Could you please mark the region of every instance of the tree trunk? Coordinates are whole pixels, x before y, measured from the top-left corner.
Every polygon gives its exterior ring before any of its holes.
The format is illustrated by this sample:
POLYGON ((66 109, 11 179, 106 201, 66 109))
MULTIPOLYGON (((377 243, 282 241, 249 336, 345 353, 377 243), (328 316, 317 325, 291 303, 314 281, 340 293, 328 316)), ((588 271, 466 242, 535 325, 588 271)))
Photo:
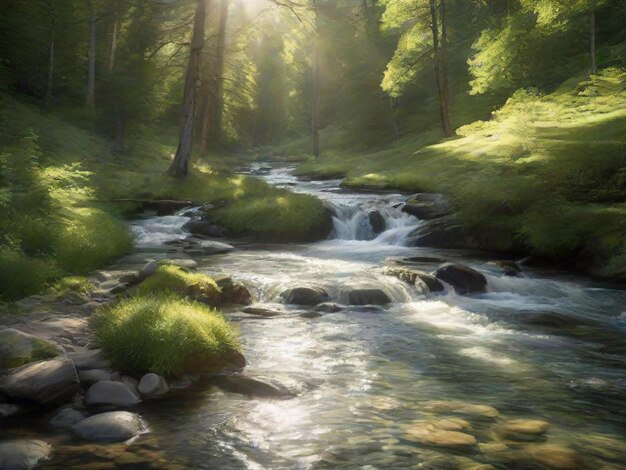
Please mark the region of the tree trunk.
POLYGON ((441 0, 440 4, 441 24, 441 42, 439 54, 440 56, 440 69, 442 86, 443 110, 445 115, 442 121, 442 126, 444 134, 447 137, 453 136, 454 132, 452 129, 450 121, 451 94, 449 84, 448 61, 448 49, 447 26, 447 17, 446 0, 441 0))
POLYGON ((49 10, 50 30, 49 60, 47 81, 45 97, 44 98, 44 108, 49 108, 53 95, 54 77, 54 65, 55 43, 56 21, 54 6, 51 0, 49 0, 48 5, 49 10))
MULTIPOLYGON (((437 88, 440 113, 440 118, 444 137, 452 136, 453 134, 449 118, 449 89, 447 77, 447 64, 445 59, 446 47, 440 43, 436 0, 429 0, 431 20, 431 27, 433 43, 433 64, 437 88)), ((446 40, 445 17, 445 1, 442 0, 440 6, 442 10, 442 43, 446 40)))
POLYGON ((316 27, 313 45, 312 73, 313 84, 311 114, 311 127, 313 143, 313 154, 317 159, 320 154, 320 144, 319 133, 321 117, 321 81, 319 44, 320 40, 319 31, 319 15, 317 8, 316 1, 312 0, 315 11, 315 23, 316 27))
POLYGON ((94 1, 92 0, 90 4, 91 6, 91 13, 89 19, 89 38, 88 61, 88 80, 85 104, 87 108, 95 108, 95 85, 96 39, 96 9, 94 1))
POLYGON ((116 113, 115 122, 114 150, 114 154, 115 153, 120 155, 124 153, 125 149, 126 118, 125 111, 120 110, 116 113))
POLYGON ((194 21, 194 25, 189 58, 186 73, 179 136, 179 143, 175 157, 169 169, 169 173, 174 176, 185 176, 188 171, 188 165, 192 151, 197 89, 197 84, 199 80, 201 53, 204 43, 204 35, 206 12, 206 6, 207 0, 198 0, 194 21))
POLYGON ((590 64, 591 74, 597 74, 596 55, 596 35, 595 16, 596 4, 595 0, 589 0, 589 18, 590 50, 590 64))
POLYGON ((117 0, 112 0, 111 5, 112 10, 110 38, 109 53, 107 67, 107 72, 110 73, 113 71, 116 55, 117 43, 118 25, 117 4, 117 0))
POLYGON ((229 6, 229 0, 221 0, 220 18, 218 34, 217 55, 215 63, 215 72, 211 74, 214 78, 209 80, 205 88, 204 99, 204 107, 201 127, 202 131, 200 142, 200 153, 205 156, 211 126, 214 130, 214 135, 217 143, 220 143, 222 139, 222 125, 224 101, 223 93, 224 83, 223 79, 226 47, 226 36, 229 6), (212 115, 214 118, 213 123, 211 119, 212 115), (211 85, 215 85, 214 91, 211 85))

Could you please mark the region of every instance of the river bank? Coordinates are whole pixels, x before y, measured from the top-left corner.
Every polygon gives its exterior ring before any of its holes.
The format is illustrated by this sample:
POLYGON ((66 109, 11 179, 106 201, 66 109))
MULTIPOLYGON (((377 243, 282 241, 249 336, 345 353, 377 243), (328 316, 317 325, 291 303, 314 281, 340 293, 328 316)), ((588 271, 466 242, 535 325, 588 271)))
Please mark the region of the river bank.
MULTIPOLYGON (((623 292, 607 285, 527 268, 514 276, 491 258, 473 252, 405 246, 407 238, 422 221, 394 207, 407 197, 402 194, 353 193, 338 188, 339 181, 299 181, 288 170, 278 168, 261 175, 268 183, 321 197, 334 211, 332 237, 324 242, 301 244, 264 244, 220 239, 235 247, 219 254, 180 240, 190 237, 183 228, 193 214, 169 216, 148 215, 130 223, 136 238, 136 252, 106 270, 112 290, 154 258, 180 259, 190 269, 217 279, 226 274, 249 290, 253 309, 227 305, 222 310, 231 323, 238 327, 247 363, 244 375, 265 384, 263 398, 246 385, 203 380, 181 391, 123 409, 140 415, 148 433, 128 444, 87 443, 71 431, 57 431, 47 423, 56 410, 4 419, 3 439, 37 439, 52 444, 53 458, 41 468, 79 467, 90 465, 134 465, 149 468, 219 467, 226 468, 348 468, 363 465, 409 468, 416 465, 444 465, 450 468, 618 468, 626 452, 619 436, 623 435, 624 361, 623 292), (443 291, 427 291, 414 279, 408 284, 407 273, 436 273, 445 262, 463 263, 486 280, 475 292, 461 292, 444 280, 443 291), (322 306, 296 306, 290 289, 312 286, 322 306), (369 214, 375 210, 381 214, 385 229, 376 236, 369 214)), ((12 328, 36 325, 59 345, 81 351, 91 340, 86 320, 97 306, 120 294, 113 294, 99 301, 91 296, 76 301, 30 298, 32 312, 13 316, 12 328)), ((80 412, 100 413, 78 401, 72 406, 80 412)))

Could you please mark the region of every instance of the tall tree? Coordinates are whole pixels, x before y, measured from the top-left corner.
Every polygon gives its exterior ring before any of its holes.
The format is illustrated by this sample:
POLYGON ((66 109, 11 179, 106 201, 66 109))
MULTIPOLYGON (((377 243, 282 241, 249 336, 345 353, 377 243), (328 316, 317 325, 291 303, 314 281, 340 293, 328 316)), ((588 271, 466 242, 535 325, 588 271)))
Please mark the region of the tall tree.
POLYGON ((431 20, 431 24, 433 55, 433 64, 438 94, 441 124, 444 136, 449 137, 453 135, 452 128, 450 122, 450 93, 448 81, 447 42, 447 22, 446 5, 445 0, 429 0, 429 7, 431 20))
POLYGON ((206 11, 208 0, 197 0, 192 37, 188 62, 185 77, 184 91, 180 123, 179 136, 179 142, 174 159, 169 169, 169 173, 174 176, 181 177, 187 175, 189 162, 192 153, 195 118, 197 88, 200 72, 201 54, 204 44, 206 11))
POLYGON ((110 17, 109 50, 107 68, 107 72, 111 73, 114 67, 117 47, 118 37, 119 20, 118 13, 118 7, 117 0, 111 0, 110 6, 111 10, 110 17))
POLYGON ((214 63, 208 61, 212 70, 209 70, 210 78, 207 79, 204 88, 204 105, 201 128, 200 151, 201 156, 205 154, 209 138, 209 132, 212 127, 214 131, 213 134, 218 145, 222 140, 222 126, 224 107, 224 69, 226 54, 226 37, 229 8, 229 0, 221 0, 220 5, 220 14, 218 32, 217 49, 214 63))
POLYGON ((315 28, 313 40, 312 63, 312 87, 311 110, 311 121, 312 145, 313 154, 317 159, 320 154, 320 138, 319 133, 321 125, 321 80, 320 47, 320 17, 317 0, 312 0, 312 4, 315 28))
POLYGON ((50 33, 49 48, 48 75, 47 78, 46 90, 44 100, 44 107, 48 107, 52 99, 54 83, 54 64, 55 46, 56 24, 56 12, 52 0, 48 0, 49 24, 50 33))
POLYGON ((88 20, 89 28, 88 56, 87 79, 87 88, 85 102, 87 108, 95 108, 95 85, 96 63, 96 34, 97 12, 95 0, 90 0, 90 15, 88 20))
POLYGON ((597 74, 596 55, 596 19, 595 15, 596 11, 596 0, 589 0, 589 28, 590 42, 589 40, 590 48, 590 68, 591 74, 597 74))

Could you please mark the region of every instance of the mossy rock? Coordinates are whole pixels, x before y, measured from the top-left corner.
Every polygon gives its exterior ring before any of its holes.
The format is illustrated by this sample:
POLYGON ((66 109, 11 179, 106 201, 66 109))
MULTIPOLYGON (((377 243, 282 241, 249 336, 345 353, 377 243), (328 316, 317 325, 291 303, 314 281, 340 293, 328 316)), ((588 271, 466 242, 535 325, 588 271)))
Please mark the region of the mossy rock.
POLYGON ((209 276, 199 273, 190 272, 178 266, 165 264, 158 267, 156 273, 148 278, 135 289, 135 294, 139 295, 143 295, 165 293, 170 293, 185 297, 214 306, 220 304, 221 291, 214 280, 209 276))
POLYGON ((50 342, 32 335, 13 329, 0 330, 0 368, 13 368, 22 366, 29 363, 54 357, 60 354, 61 350, 57 346, 50 342))
POLYGON ((237 332, 219 312, 210 309, 203 304, 169 294, 150 294, 143 296, 136 296, 124 299, 111 306, 104 307, 92 317, 91 324, 105 352, 115 368, 124 373, 133 375, 151 372, 167 377, 185 373, 216 372, 228 367, 239 368, 245 366, 245 360, 241 354, 237 332))

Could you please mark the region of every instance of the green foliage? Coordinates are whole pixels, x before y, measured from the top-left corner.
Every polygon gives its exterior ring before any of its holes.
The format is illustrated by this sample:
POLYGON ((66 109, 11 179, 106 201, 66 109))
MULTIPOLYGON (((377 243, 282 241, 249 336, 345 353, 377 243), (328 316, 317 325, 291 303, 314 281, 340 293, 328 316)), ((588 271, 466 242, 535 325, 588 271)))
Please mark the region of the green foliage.
POLYGON ((96 287, 86 278, 82 276, 66 276, 55 282, 49 289, 51 293, 62 297, 71 296, 75 294, 88 294, 96 287))
POLYGON ((0 291, 2 300, 17 300, 41 290, 44 285, 60 275, 61 272, 52 261, 28 257, 19 251, 6 246, 0 246, 0 291))
POLYGON ((218 313, 201 304, 169 295, 134 296, 100 310, 92 318, 92 323, 98 338, 116 369, 126 373, 135 374, 152 372, 166 376, 181 374, 185 372, 196 372, 213 368, 240 349, 236 333, 231 325, 218 313))
POLYGON ((213 279, 206 275, 199 273, 191 273, 177 266, 171 265, 160 265, 156 273, 141 283, 133 292, 137 295, 151 295, 168 292, 181 296, 185 296, 197 299, 202 299, 203 302, 209 303, 214 305, 218 303, 220 290, 213 279))

